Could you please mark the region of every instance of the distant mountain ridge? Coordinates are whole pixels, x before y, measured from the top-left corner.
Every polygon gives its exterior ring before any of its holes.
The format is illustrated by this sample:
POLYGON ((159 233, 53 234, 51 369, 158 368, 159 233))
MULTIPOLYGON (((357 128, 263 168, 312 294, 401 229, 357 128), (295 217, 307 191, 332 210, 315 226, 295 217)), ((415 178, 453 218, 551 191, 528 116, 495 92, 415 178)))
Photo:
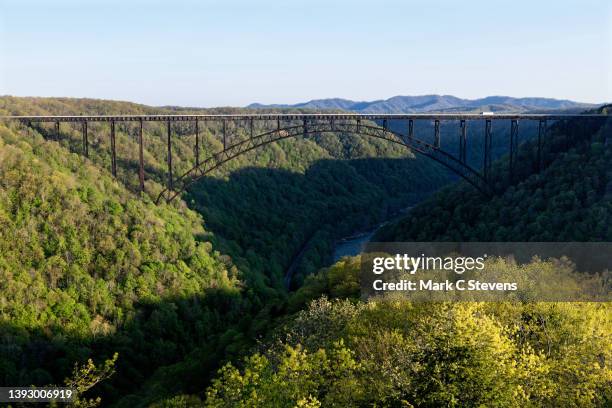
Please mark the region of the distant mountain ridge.
POLYGON ((253 103, 246 107, 256 109, 278 108, 323 109, 338 109, 363 113, 413 113, 455 111, 473 111, 484 110, 498 112, 519 112, 549 110, 566 110, 592 108, 599 105, 573 101, 539 97, 532 97, 518 98, 506 96, 489 96, 477 99, 464 99, 449 95, 421 95, 419 96, 395 96, 385 100, 365 101, 355 101, 339 98, 320 99, 294 104, 267 104, 253 103))

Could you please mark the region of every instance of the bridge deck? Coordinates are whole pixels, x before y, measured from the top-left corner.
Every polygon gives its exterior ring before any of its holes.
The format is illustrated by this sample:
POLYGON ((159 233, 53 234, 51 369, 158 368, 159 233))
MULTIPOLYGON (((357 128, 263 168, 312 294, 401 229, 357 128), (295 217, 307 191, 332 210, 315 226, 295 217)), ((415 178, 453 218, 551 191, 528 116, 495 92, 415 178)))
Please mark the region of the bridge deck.
POLYGON ((16 120, 34 122, 69 122, 154 121, 196 121, 240 120, 241 121, 258 120, 262 121, 273 120, 289 121, 294 120, 369 120, 431 120, 559 120, 581 118, 609 118, 609 116, 600 114, 487 114, 444 113, 440 114, 364 114, 342 113, 308 113, 304 114, 294 113, 285 113, 281 114, 271 113, 263 113, 261 114, 200 114, 178 115, 70 115, 48 116, 0 116, 0 120, 16 120))

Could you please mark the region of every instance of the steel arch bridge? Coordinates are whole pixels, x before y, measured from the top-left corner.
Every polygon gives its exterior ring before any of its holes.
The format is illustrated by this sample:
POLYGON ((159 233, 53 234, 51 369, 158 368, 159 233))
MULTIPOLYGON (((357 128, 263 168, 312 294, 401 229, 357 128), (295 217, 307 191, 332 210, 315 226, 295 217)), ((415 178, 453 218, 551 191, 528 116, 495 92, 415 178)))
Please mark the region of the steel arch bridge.
POLYGON ((415 114, 411 115, 359 114, 249 114, 245 115, 125 115, 81 116, 3 116, 2 120, 19 121, 30 126, 34 123, 55 123, 55 135, 59 140, 61 123, 80 123, 82 128, 82 153, 88 158, 88 122, 108 122, 110 126, 111 172, 116 177, 117 164, 115 124, 122 122, 139 122, 138 142, 139 146, 139 173, 140 189, 144 191, 145 173, 144 169, 143 122, 167 122, 166 156, 167 166, 167 180, 165 188, 158 196, 156 202, 170 202, 180 195, 192 184, 229 161, 252 150, 283 139, 326 133, 346 133, 376 138, 403 146, 412 151, 434 160, 462 178, 483 194, 490 195, 493 191, 491 176, 492 154, 492 121, 510 121, 509 145, 509 176, 512 180, 517 163, 519 120, 538 121, 536 169, 540 166, 542 146, 546 137, 549 121, 577 119, 608 119, 607 115, 593 114, 479 114, 415 114), (172 160, 173 122, 188 122, 194 124, 195 142, 195 162, 192 168, 175 178, 172 160), (468 121, 484 121, 483 165, 480 170, 469 165, 466 161, 468 121), (222 122, 223 149, 201 158, 200 135, 201 123, 222 122), (444 150, 441 145, 440 121, 459 122, 458 155, 444 150), (415 137, 414 121, 433 122, 433 144, 415 137), (226 132, 228 123, 246 127, 248 138, 231 143, 226 132), (406 124, 404 133, 389 129, 388 123, 392 121, 402 121, 406 124), (263 132, 255 134, 255 122, 263 122, 264 126, 273 123, 263 132))
POLYGON ((195 166, 176 179, 172 189, 166 187, 158 197, 158 201, 165 199, 170 202, 193 183, 229 161, 247 152, 280 140, 297 137, 306 137, 310 135, 329 133, 347 133, 377 138, 406 147, 413 151, 424 155, 442 164, 466 180, 480 191, 487 192, 487 186, 485 180, 476 170, 435 146, 415 138, 406 138, 397 132, 368 124, 356 123, 337 123, 335 121, 309 124, 287 126, 268 131, 230 145, 225 147, 222 151, 214 153, 206 158, 203 162, 195 166))

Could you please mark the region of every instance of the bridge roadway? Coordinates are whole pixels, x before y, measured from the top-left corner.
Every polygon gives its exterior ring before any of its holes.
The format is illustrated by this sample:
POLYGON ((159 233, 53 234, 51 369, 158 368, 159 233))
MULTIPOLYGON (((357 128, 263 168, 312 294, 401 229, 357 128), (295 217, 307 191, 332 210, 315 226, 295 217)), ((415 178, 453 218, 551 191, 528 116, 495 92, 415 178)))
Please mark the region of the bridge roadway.
POLYGON ((263 113, 264 114, 200 114, 178 115, 94 115, 20 116, 0 116, 0 120, 14 120, 34 122, 93 122, 156 121, 208 121, 231 120, 239 121, 256 120, 268 121, 273 120, 289 121, 300 120, 369 120, 373 121, 384 120, 495 120, 559 120, 581 118, 605 118, 609 116, 600 114, 514 114, 510 113, 496 114, 467 114, 463 113, 417 114, 375 114, 341 113, 327 114, 323 113, 287 114, 263 113))

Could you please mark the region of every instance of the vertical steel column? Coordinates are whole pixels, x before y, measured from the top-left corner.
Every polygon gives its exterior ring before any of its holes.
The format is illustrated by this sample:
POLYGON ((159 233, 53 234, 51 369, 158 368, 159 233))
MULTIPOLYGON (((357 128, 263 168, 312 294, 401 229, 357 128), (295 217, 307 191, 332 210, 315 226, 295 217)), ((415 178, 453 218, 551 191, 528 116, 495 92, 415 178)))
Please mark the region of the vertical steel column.
POLYGON ((277 118, 277 131, 280 131, 281 127, 280 120, 281 119, 277 118))
POLYGON ((227 126, 227 122, 224 118, 223 123, 223 150, 227 149, 226 148, 226 134, 227 126))
POLYGON ((388 127, 388 124, 387 119, 383 119, 383 130, 386 131, 387 131, 388 127))
POLYGON ((512 183, 514 179, 514 171, 516 164, 517 160, 518 142, 518 120, 515 119, 511 120, 510 141, 509 167, 509 179, 512 183))
POLYGON ((89 156, 88 149, 88 125, 87 121, 83 121, 82 124, 82 129, 83 149, 83 153, 86 158, 90 157, 89 156))
POLYGON ((408 135, 409 139, 412 139, 414 135, 414 123, 412 119, 411 118, 408 122, 408 135))
POLYGON ((491 126, 492 128, 491 120, 487 118, 485 126, 485 131, 484 162, 484 177, 487 182, 490 178, 491 162, 491 158, 492 136, 492 131, 491 126))
POLYGON ((307 121, 304 117, 303 122, 303 137, 306 137, 308 132, 307 127, 307 121))
POLYGON ((440 121, 436 119, 434 123, 434 147, 436 148, 440 148, 440 121))
POLYGON ((139 175, 140 189, 143 193, 145 188, 144 183, 144 165, 143 132, 143 121, 144 120, 140 119, 139 124, 139 132, 138 136, 139 146, 139 175))
MULTIPOLYGON (((564 140, 565 142, 565 151, 569 151, 570 147, 570 134, 571 132, 566 131, 564 140)), ((567 125, 568 121, 564 121, 564 125, 567 125)))
POLYGON ((466 120, 461 120, 460 123, 461 130, 461 134, 459 142, 459 156, 460 160, 462 163, 466 163, 466 159, 467 137, 467 125, 466 120))
POLYGON ((332 116, 332 118, 330 118, 330 123, 332 132, 333 131, 335 131, 335 120, 332 116))
POLYGON ((357 133, 360 133, 361 129, 361 119, 357 119, 356 127, 357 133))
POLYGON ((542 119, 539 120, 538 133, 537 147, 536 168, 536 172, 540 173, 541 167, 541 162, 543 137, 545 136, 546 128, 546 121, 542 119))
POLYGON ((250 120, 250 138, 252 139, 254 135, 254 122, 252 118, 250 120))
POLYGON ((115 131, 115 121, 111 120, 111 130, 110 134, 111 144, 111 168, 112 174, 115 178, 117 176, 116 161, 116 152, 115 131))
POLYGON ((172 166, 171 133, 171 124, 170 120, 167 120, 167 159, 168 173, 168 177, 167 184, 168 190, 173 190, 173 181, 172 166))
POLYGON ((60 123, 59 121, 55 121, 55 137, 56 141, 60 141, 60 123))
POLYGON ((198 167, 200 162, 199 159, 200 148, 199 145, 199 122, 197 118, 195 120, 195 161, 196 167, 198 167))

